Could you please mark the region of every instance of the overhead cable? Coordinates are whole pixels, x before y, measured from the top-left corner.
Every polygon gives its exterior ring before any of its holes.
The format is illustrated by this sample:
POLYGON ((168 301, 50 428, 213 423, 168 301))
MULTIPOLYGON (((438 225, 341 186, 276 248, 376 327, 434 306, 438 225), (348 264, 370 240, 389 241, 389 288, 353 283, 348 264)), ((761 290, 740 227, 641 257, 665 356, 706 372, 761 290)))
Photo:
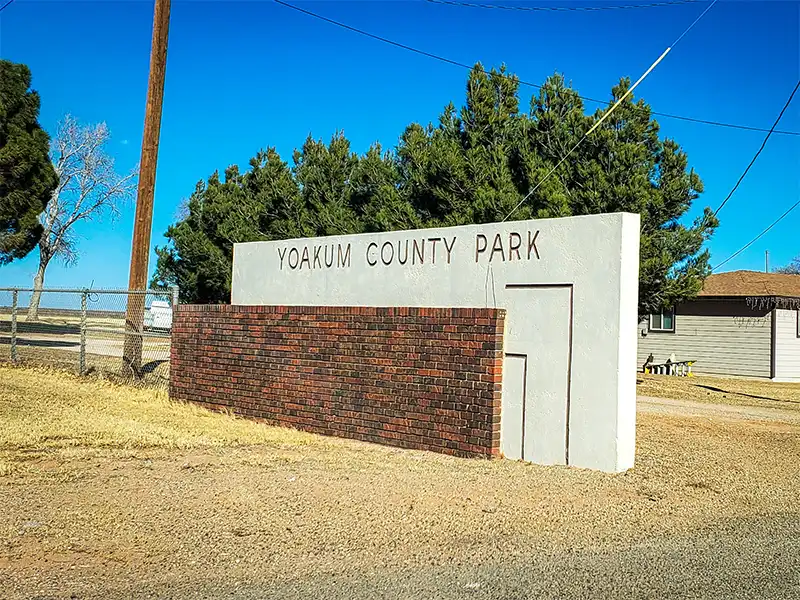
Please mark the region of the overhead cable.
POLYGON ((765 137, 760 147, 730 192, 713 214, 716 216, 732 196, 743 180, 765 147, 767 142, 777 126, 791 102, 800 85, 800 81, 799 79, 783 108, 765 137))
MULTIPOLYGON (((438 61, 470 70, 474 67, 469 65, 443 56, 419 49, 366 31, 280 0, 272 0, 276 3, 288 8, 333 25, 370 38, 438 61)), ((654 111, 650 111, 651 115, 690 122, 735 129, 766 132, 766 128, 757 127, 696 118, 654 111)), ((498 77, 513 79, 521 85, 542 90, 543 86, 500 73, 496 73, 498 77)), ((585 96, 577 95, 583 100, 601 105, 608 105, 607 101, 585 96)), ((787 135, 800 136, 800 132, 776 130, 773 133, 787 135)), ((632 108, 636 110, 647 110, 634 104, 632 108)))
POLYGON ((588 6, 534 6, 502 5, 468 2, 456 0, 425 0, 430 3, 472 8, 491 9, 533 12, 547 12, 552 11, 556 12, 567 11, 600 11, 634 9, 650 8, 682 5, 696 3, 702 0, 674 0, 631 5, 610 5, 588 6))
POLYGON ((700 20, 719 0, 714 0, 676 39, 651 65, 647 70, 616 102, 578 141, 545 176, 538 181, 538 182, 502 220, 504 222, 514 214, 524 203, 567 159, 600 125, 634 90, 654 69, 667 55, 673 48, 700 20))
POLYGON ((771 224, 754 238, 730 256, 710 270, 715 271, 725 264, 742 253, 743 252, 767 233, 779 223, 795 209, 800 205, 800 200, 799 200, 794 204, 771 224))

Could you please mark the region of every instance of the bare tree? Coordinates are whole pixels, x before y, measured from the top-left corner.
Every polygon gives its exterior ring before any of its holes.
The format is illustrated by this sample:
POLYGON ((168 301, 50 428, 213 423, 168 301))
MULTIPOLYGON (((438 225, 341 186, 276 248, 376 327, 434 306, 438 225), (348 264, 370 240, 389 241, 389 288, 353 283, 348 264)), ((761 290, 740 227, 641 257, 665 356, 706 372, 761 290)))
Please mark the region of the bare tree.
POLYGON ((46 270, 53 258, 58 258, 68 265, 74 264, 78 258, 76 243, 78 239, 73 227, 81 221, 94 220, 106 215, 117 218, 121 205, 133 197, 137 173, 136 169, 124 176, 118 174, 114 167, 114 160, 105 150, 111 135, 105 123, 83 126, 68 114, 59 125, 55 140, 51 145, 51 156, 59 181, 45 212, 40 215, 40 221, 44 229, 39 246, 39 266, 34 279, 34 289, 26 320, 37 320, 42 288, 44 284, 46 270))
POLYGON ((781 268, 775 269, 775 272, 785 274, 800 275, 800 255, 792 260, 789 264, 781 268))

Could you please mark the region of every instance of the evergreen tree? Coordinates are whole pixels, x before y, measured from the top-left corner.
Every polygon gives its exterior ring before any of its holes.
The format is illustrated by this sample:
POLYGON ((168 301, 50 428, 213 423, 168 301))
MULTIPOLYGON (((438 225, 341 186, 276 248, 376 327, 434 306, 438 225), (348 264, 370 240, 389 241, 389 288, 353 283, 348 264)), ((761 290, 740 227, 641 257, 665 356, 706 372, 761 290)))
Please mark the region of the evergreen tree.
POLYGON ((31 84, 31 73, 27 66, 0 59, 0 265, 25 256, 39 243, 43 230, 38 217, 44 210, 58 182, 57 176, 49 158, 49 138, 38 122, 40 99, 38 93, 29 89, 31 84))
MULTIPOLYGON (((408 127, 401 138, 397 151, 404 187, 415 209, 429 225, 455 225, 502 220, 521 198, 513 177, 511 159, 520 122, 518 115, 518 79, 505 75, 505 67, 487 74, 481 65, 476 65, 467 81, 467 102, 458 115, 454 106, 449 104, 440 117, 438 126, 413 124, 408 127)), ((528 215, 528 210, 524 209, 521 214, 528 215)))
POLYGON ((301 149, 294 152, 294 173, 305 206, 309 213, 314 235, 338 235, 363 232, 363 223, 358 214, 358 206, 353 204, 353 179, 359 160, 358 156, 350 151, 350 143, 341 132, 337 132, 327 146, 322 140, 314 140, 309 136, 301 149))
POLYGON ((344 234, 384 230, 388 227, 405 228, 419 224, 409 204, 400 197, 397 168, 390 155, 382 155, 380 146, 374 145, 362 158, 351 152, 349 142, 342 133, 336 133, 328 144, 308 137, 302 148, 294 152, 294 166, 291 170, 272 147, 250 160, 250 169, 242 175, 236 166, 227 168, 222 182, 217 172, 205 182, 199 182, 184 208, 182 220, 167 229, 168 246, 156 248, 158 268, 150 285, 159 288, 175 285, 180 287, 182 300, 192 302, 225 302, 229 301, 233 243, 242 242, 344 234))
POLYGON ((363 221, 364 230, 371 232, 414 229, 421 227, 423 223, 399 185, 400 177, 398 164, 390 152, 383 153, 380 144, 374 144, 358 162, 352 179, 353 187, 352 197, 354 205, 363 221))
MULTIPOLYGON (((705 277, 710 274, 709 253, 702 248, 719 224, 709 208, 689 226, 681 224, 680 220, 703 191, 703 183, 694 171, 687 170, 688 158, 677 143, 670 139, 658 139, 659 125, 651 118, 650 107, 641 100, 635 103, 629 96, 587 141, 578 163, 581 167, 578 180, 573 186, 575 197, 573 214, 594 214, 600 212, 635 212, 641 215, 639 311, 642 315, 673 306, 683 300, 694 297, 701 289, 705 277)), ((609 107, 627 92, 631 81, 624 79, 613 90, 609 107)), ((593 117, 592 124, 603 114, 599 110, 593 117)))
POLYGON ((487 71, 478 63, 468 76, 465 105, 459 110, 451 103, 445 107, 436 125, 413 123, 406 128, 394 153, 384 153, 376 143, 361 157, 351 151, 349 141, 339 132, 327 144, 309 137, 295 155, 292 170, 271 150, 251 161, 251 170, 242 176, 237 171, 227 174, 224 185, 212 177, 207 186, 200 185, 190 201, 186 218, 167 232, 172 245, 159 251, 159 283, 177 282, 193 301, 225 301, 228 295, 232 246, 236 241, 329 235, 501 221, 618 212, 637 212, 642 220, 639 312, 644 315, 695 296, 710 271, 703 245, 718 225, 709 208, 689 226, 680 221, 703 190, 701 179, 692 171, 687 171, 688 159, 674 139, 659 139, 659 127, 646 103, 629 97, 576 149, 577 142, 630 87, 626 78, 613 88, 608 106, 588 115, 578 94, 557 74, 550 77, 531 101, 528 113, 519 112, 518 80, 503 68, 487 71), (574 152, 542 183, 543 178, 574 148, 574 152), (213 271, 214 289, 202 286, 213 271))

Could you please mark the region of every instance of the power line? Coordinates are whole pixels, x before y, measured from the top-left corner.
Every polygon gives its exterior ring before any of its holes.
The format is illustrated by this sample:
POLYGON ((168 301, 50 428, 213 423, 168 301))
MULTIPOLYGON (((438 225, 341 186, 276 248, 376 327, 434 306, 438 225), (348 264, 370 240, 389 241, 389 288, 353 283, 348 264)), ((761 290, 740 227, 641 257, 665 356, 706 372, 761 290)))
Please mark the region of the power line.
MULTIPOLYGON (((310 11, 287 3, 281 0, 273 0, 278 4, 307 15, 351 31, 414 53, 422 55, 446 63, 464 68, 471 69, 469 65, 438 55, 421 50, 357 28, 310 11)), ((524 84, 539 88, 540 86, 533 84, 524 84)))
POLYGON ((681 33, 671 45, 670 48, 676 46, 691 30, 715 4, 716 4, 717 0, 713 0, 709 6, 681 33))
MULTIPOLYGON (((282 0, 273 0, 275 3, 317 19, 358 34, 438 61, 470 70, 474 67, 467 64, 436 54, 419 49, 369 32, 288 3, 282 0)), ((650 111, 650 115, 696 123, 742 130, 766 132, 766 128, 735 124, 689 117, 660 112, 650 111)), ((518 79, 515 80, 521 85, 541 90, 544 86, 518 79)), ((609 102, 589 97, 577 95, 583 100, 606 106, 609 102)), ((800 136, 800 132, 777 130, 773 132, 777 134, 800 136)), ((510 79, 510 76, 498 72, 497 76, 510 79)), ((631 108, 638 110, 644 110, 634 103, 631 108)))
POLYGON ((796 208, 800 205, 800 200, 799 200, 785 212, 768 227, 737 251, 726 259, 711 269, 713 272, 740 254, 766 234, 796 208))
POLYGON ((516 212, 519 208, 567 159, 591 134, 595 130, 599 127, 602 122, 618 107, 667 55, 672 49, 702 18, 716 4, 718 0, 714 0, 679 36, 672 45, 668 46, 664 52, 656 59, 647 70, 617 101, 579 140, 544 177, 540 179, 537 183, 502 220, 504 222, 516 212))
POLYGON ((14 2, 14 0, 9 0, 1 7, 0 8, 0 12, 1 12, 7 8, 8 6, 14 2))
POLYGON ((501 5, 467 2, 455 0, 425 0, 429 3, 473 8, 507 10, 516 11, 536 12, 563 11, 598 11, 651 8, 658 7, 673 6, 696 3, 702 0, 675 0, 633 5, 587 6, 556 6, 552 7, 532 6, 517 6, 501 5))
MULTIPOLYGON (((766 128, 727 123, 723 122, 695 118, 658 112, 653 111, 651 114, 668 118, 709 125, 750 131, 767 132, 766 128)), ((800 136, 800 132, 783 130, 775 130, 773 133, 785 135, 800 136)), ((598 102, 596 99, 591 101, 598 102)), ((581 98, 591 100, 586 98, 581 98)))
POLYGON ((743 180, 757 159, 760 154, 764 149, 768 140, 788 108, 795 94, 800 86, 800 79, 797 83, 780 113, 765 137, 760 147, 738 180, 733 188, 714 213, 715 216, 725 205, 732 196, 743 180))

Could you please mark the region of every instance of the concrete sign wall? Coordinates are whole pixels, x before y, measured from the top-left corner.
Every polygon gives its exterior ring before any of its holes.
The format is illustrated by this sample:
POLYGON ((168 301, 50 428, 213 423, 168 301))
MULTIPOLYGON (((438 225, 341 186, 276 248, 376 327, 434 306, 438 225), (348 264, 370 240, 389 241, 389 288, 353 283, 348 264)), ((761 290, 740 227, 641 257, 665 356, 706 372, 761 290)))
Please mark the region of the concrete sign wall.
POLYGON ((506 457, 546 464, 562 464, 620 472, 633 466, 635 446, 635 373, 631 367, 636 361, 639 246, 639 215, 623 213, 371 234, 237 244, 234 249, 232 304, 454 307, 497 307, 507 309, 501 422, 501 450, 506 457))

